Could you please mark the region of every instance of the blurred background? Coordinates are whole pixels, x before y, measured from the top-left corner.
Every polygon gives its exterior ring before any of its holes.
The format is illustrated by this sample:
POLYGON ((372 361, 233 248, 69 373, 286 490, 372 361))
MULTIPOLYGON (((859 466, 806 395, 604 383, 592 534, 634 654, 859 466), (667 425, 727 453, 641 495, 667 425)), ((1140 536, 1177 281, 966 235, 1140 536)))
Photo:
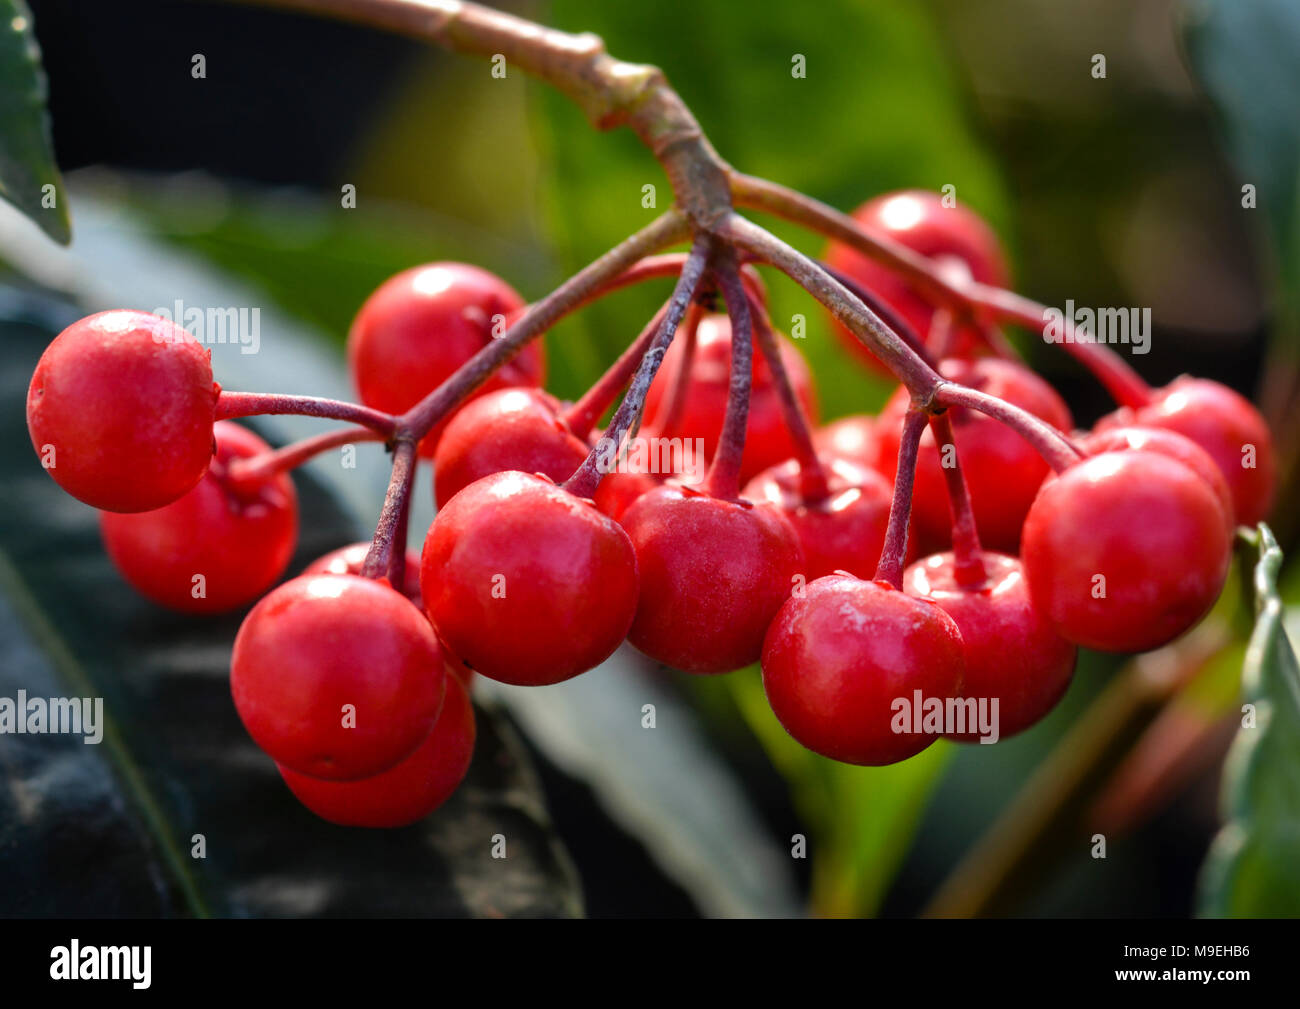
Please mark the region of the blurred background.
MULTIPOLYGON (((846 210, 891 188, 951 186, 1002 235, 1020 291, 1047 304, 1151 307, 1152 352, 1133 361, 1153 384, 1187 371, 1210 375, 1264 402, 1276 431, 1286 434, 1283 502, 1292 501, 1296 325, 1296 135, 1300 106, 1292 20, 1270 27, 1268 14, 1234 20, 1229 5, 1165 0, 924 0, 829 0, 811 6, 768 0, 662 0, 646 4, 542 0, 495 5, 570 31, 595 30, 617 57, 661 65, 723 156, 741 169, 791 185, 846 210), (1259 208, 1242 208, 1242 183, 1258 186, 1259 208), (806 57, 806 78, 790 75, 794 55, 806 57), (1093 76, 1095 55, 1105 55, 1106 77, 1093 76)), ((297 322, 338 360, 356 307, 390 273, 427 260, 464 259, 500 273, 527 298, 536 298, 656 213, 642 206, 642 186, 657 185, 660 210, 671 197, 654 163, 629 133, 596 134, 573 106, 515 72, 494 80, 486 64, 355 27, 239 4, 30 0, 49 82, 55 149, 71 190, 75 251, 80 210, 130 219, 132 230, 235 281, 297 322), (356 186, 356 209, 341 209, 340 188, 356 186), (205 57, 206 77, 191 76, 194 55, 205 57)), ((655 805, 695 769, 679 760, 634 786, 574 755, 564 739, 607 699, 576 696, 567 718, 508 704, 535 760, 558 835, 574 860, 590 915, 787 913, 912 915, 961 908, 962 881, 1003 873, 976 909, 996 914, 1184 916, 1196 910, 1197 875, 1218 822, 1218 773, 1231 733, 1241 650, 1242 603, 1231 590, 1198 643, 1147 659, 1145 669, 1087 654, 1065 703, 1033 731, 992 748, 939 745, 893 769, 844 768, 805 754, 773 723, 754 670, 702 682, 624 662, 681 709, 700 759, 733 792, 689 841, 664 836, 672 805, 655 805), (1198 663, 1197 690, 1133 723, 1104 721, 1160 663, 1198 663), (812 856, 727 886, 707 870, 748 846, 786 856, 795 835, 808 834, 812 856), (1064 739, 1096 740, 1122 728, 1134 737, 1084 774, 1060 761, 1064 739), (997 822, 1021 845, 984 847, 984 862, 962 864, 963 855, 997 822), (1025 835, 1032 811, 1056 810, 1047 828, 1025 835), (1106 832, 1108 859, 1090 858, 1088 838, 1106 832), (1037 772, 1030 798, 1012 804, 1037 772)), ((659 288, 618 293, 548 334, 549 389, 576 397, 639 330, 665 293, 659 288)), ((806 295, 769 274, 775 322, 806 313, 809 336, 798 345, 814 366, 823 419, 878 408, 891 389, 852 362, 806 295)), ((1012 333, 1086 425, 1110 407, 1101 390, 1060 351, 1012 333)), ((785 225, 773 230, 815 254, 824 243, 785 225)), ((1284 547, 1296 536, 1293 508, 1276 517, 1284 547)))

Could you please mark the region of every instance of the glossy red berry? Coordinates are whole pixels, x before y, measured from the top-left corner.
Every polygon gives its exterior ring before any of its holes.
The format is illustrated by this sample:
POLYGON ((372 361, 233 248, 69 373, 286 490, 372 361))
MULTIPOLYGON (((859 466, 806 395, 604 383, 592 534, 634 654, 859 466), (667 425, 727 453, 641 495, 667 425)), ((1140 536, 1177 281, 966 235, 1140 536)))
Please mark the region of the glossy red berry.
POLYGON ((1221 470, 1212 457, 1193 441, 1173 430, 1155 427, 1122 427, 1109 427, 1086 435, 1075 442, 1087 455, 1097 455, 1107 451, 1142 450, 1164 454, 1185 464, 1200 476, 1213 490, 1223 510, 1231 529, 1235 527, 1232 492, 1221 470))
MULTIPOLYGON (((928 556, 907 569, 904 576, 904 591, 935 602, 954 620, 962 636, 965 670, 960 696, 983 704, 992 722, 991 742, 1016 734, 1040 720, 1058 703, 1073 677, 1077 648, 1059 636, 1032 604, 1020 560, 1006 555, 984 551, 981 557, 988 577, 976 585, 964 584, 957 576, 952 552, 928 556)), ((967 732, 946 731, 946 737, 965 742, 979 742, 983 736, 976 711, 966 708, 967 732)))
POLYGON ((818 454, 846 459, 864 466, 875 467, 879 457, 876 430, 876 417, 864 414, 844 417, 830 423, 814 432, 813 439, 818 454))
POLYGON ((348 575, 312 574, 289 581, 263 598, 244 620, 233 646, 231 685, 236 708, 251 737, 274 761, 302 774, 333 780, 356 780, 385 772, 412 754, 431 732, 441 707, 447 678, 437 640, 427 619, 414 605, 384 582, 348 575))
POLYGON ((646 655, 669 666, 691 673, 725 673, 758 661, 766 628, 795 585, 795 577, 803 571, 803 558, 797 534, 785 517, 772 505, 718 499, 689 488, 667 484, 641 497, 626 513, 622 520, 634 547, 641 576, 641 595, 628 640, 646 655))
POLYGON ((217 613, 252 602, 282 576, 292 557, 298 532, 298 505, 292 481, 284 472, 252 483, 232 481, 229 471, 230 462, 268 452, 270 447, 252 431, 224 420, 212 428, 217 449, 201 482, 176 501, 154 511, 133 513, 101 512, 100 523, 105 549, 121 574, 141 594, 165 607, 191 613, 217 613))
MULTIPOLYGON (((371 544, 366 541, 345 546, 324 555, 309 564, 302 573, 306 575, 322 573, 360 575, 371 544)), ((419 607, 423 606, 420 588, 420 557, 417 552, 408 550, 406 554, 404 583, 402 593, 419 607)))
MULTIPOLYGON (((910 190, 880 195, 858 207, 851 215, 869 235, 890 239, 936 261, 940 267, 956 267, 976 281, 999 287, 1008 286, 1008 271, 998 238, 979 216, 962 206, 945 207, 939 194, 922 190, 910 190)), ((876 294, 906 320, 923 341, 929 333, 935 308, 895 272, 841 243, 831 242, 826 255, 826 263, 876 294)), ((883 366, 861 342, 837 321, 833 324, 844 342, 872 369, 883 372, 883 366)), ((975 344, 977 334, 967 326, 957 329, 950 355, 966 356, 975 344)))
POLYGON ((460 490, 484 476, 509 470, 543 474, 559 484, 568 479, 585 460, 590 447, 570 430, 561 415, 560 401, 538 388, 502 389, 481 397, 464 407, 446 426, 434 457, 434 488, 436 504, 441 508, 460 490))
MULTIPOLYGON (((981 542, 990 549, 1018 553, 1022 523, 1049 468, 1039 455, 1020 435, 984 414, 965 408, 949 409, 957 454, 968 488, 981 542)), ((984 358, 970 361, 945 359, 938 368, 944 377, 1006 400, 1066 433, 1073 425, 1067 405, 1049 384, 1024 366, 1000 359, 984 358)), ((913 500, 913 517, 922 549, 933 551, 947 546, 950 541, 951 518, 942 463, 953 456, 937 445, 932 430, 927 429, 921 438, 913 500)), ((885 406, 878 424, 878 469, 892 480, 897 471, 897 457, 903 419, 910 402, 907 392, 900 388, 885 406)))
MULTIPOLYGON (((371 543, 363 542, 343 547, 319 558, 304 569, 303 574, 327 573, 361 575, 371 543)), ((421 559, 419 553, 407 550, 402 594, 412 601, 423 613, 423 600, 420 585, 420 573, 421 559)), ((447 647, 445 642, 439 641, 440 648, 446 668, 467 684, 471 683, 475 673, 447 647)))
MULTIPOLYGON (((726 315, 709 315, 701 319, 680 421, 669 429, 663 426, 668 419, 662 416, 678 373, 684 351, 682 341, 673 342, 646 397, 645 415, 663 438, 702 439, 706 458, 711 459, 718 446, 728 399, 731 352, 731 327, 726 315)), ((754 352, 752 382, 741 475, 742 483, 770 466, 793 456, 795 451, 772 375, 761 353, 754 352)), ((810 369, 793 343, 778 334, 781 358, 797 397, 808 417, 815 419, 817 408, 810 369)))
POLYGON ((892 484, 876 471, 839 458, 826 458, 822 460, 829 492, 825 498, 810 502, 804 497, 802 470, 797 460, 789 460, 759 474, 746 488, 742 496, 753 501, 765 501, 777 507, 794 528, 799 539, 805 560, 804 573, 810 580, 838 571, 845 571, 868 579, 876 569, 886 535, 892 498, 892 484))
POLYGON ((424 544, 421 579, 426 609, 442 640, 473 669, 492 679, 519 685, 541 685, 560 682, 592 668, 610 656, 626 635, 636 609, 638 589, 637 566, 631 543, 621 527, 587 500, 573 496, 542 477, 511 471, 487 476, 459 492, 435 518, 424 544))
POLYGON ((378 775, 354 781, 335 781, 313 778, 278 764, 286 785, 309 810, 329 822, 345 826, 391 828, 409 825, 433 812, 449 798, 464 779, 471 762, 475 739, 475 721, 468 691, 454 676, 447 680, 445 701, 435 726, 415 752, 390 769, 378 775))
POLYGON ((1097 428, 1137 425, 1162 428, 1178 432, 1195 442, 1213 458, 1223 472, 1232 493, 1235 522, 1252 526, 1266 518, 1272 506, 1276 485, 1276 460, 1271 433, 1259 412, 1249 401, 1231 389, 1215 381, 1184 376, 1154 392, 1151 403, 1137 409, 1123 408, 1098 422, 1097 428))
POLYGON ((27 396, 27 421, 32 443, 50 475, 66 492, 99 509, 121 512, 149 511, 171 503, 196 486, 207 471, 213 448, 212 429, 219 390, 213 380, 209 353, 182 328, 157 316, 137 311, 118 310, 94 314, 72 324, 55 338, 43 353, 33 375, 27 396))
POLYGON ((616 521, 620 521, 630 507, 641 497, 660 486, 660 482, 655 476, 648 473, 631 471, 627 472, 617 471, 605 474, 593 496, 593 500, 600 511, 616 521))
MULTIPOLYGON (((500 278, 477 267, 463 263, 441 262, 408 269, 390 278, 366 300, 353 323, 348 338, 349 363, 363 404, 385 411, 399 414, 416 404, 503 331, 502 322, 526 306, 522 298, 500 278)), ((509 386, 536 386, 542 381, 544 365, 540 339, 529 344, 480 388, 479 394, 509 386)), ((421 455, 431 458, 445 419, 421 443, 421 455)))
POLYGON ((1192 469, 1167 455, 1150 451, 1109 452, 1086 458, 1045 483, 1025 522, 1022 557, 1033 604, 1065 639, 1101 651, 1138 652, 1161 646, 1193 626, 1212 606, 1224 584, 1229 566, 1230 538, 1223 510, 1212 488, 1192 469))
POLYGON ((883 582, 865 581, 845 575, 834 575, 815 580, 783 605, 767 634, 761 659, 765 693, 775 714, 790 735, 808 749, 839 761, 864 765, 887 765, 915 755, 938 738, 923 721, 926 703, 944 702, 960 689, 964 668, 963 643, 956 624, 937 604, 901 592, 883 582), (919 692, 922 711, 915 711, 919 692))

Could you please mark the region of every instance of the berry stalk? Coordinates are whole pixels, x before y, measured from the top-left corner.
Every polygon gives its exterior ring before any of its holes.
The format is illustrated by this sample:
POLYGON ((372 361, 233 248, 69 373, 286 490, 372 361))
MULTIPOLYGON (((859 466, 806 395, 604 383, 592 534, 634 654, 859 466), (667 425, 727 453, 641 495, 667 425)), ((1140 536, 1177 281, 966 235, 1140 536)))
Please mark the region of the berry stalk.
POLYGON ((982 551, 968 487, 961 467, 949 414, 945 412, 930 418, 929 423, 941 456, 944 445, 952 445, 953 466, 942 466, 952 515, 952 542, 954 558, 954 573, 959 584, 971 587, 977 586, 987 581, 987 573, 982 557, 982 551))
POLYGON ((825 470, 816 452, 808 422, 794 389, 780 354, 780 349, 766 313, 751 295, 749 304, 758 346, 773 376, 774 383, 782 408, 786 426, 791 434, 800 471, 800 494, 805 503, 814 504, 824 501, 830 495, 825 470))
MULTIPOLYGON (((970 281, 956 281, 948 277, 930 260, 892 240, 867 234, 852 218, 815 199, 768 180, 733 172, 730 179, 732 196, 738 206, 766 211, 843 243, 872 258, 902 276, 928 299, 952 309, 958 314, 972 314, 980 324, 993 320, 1012 322, 1040 333, 1046 321, 1046 307, 1016 293, 970 281)), ((1109 347, 1077 336, 1071 323, 1066 320, 1062 342, 1065 350, 1086 367, 1121 406, 1140 406, 1150 401, 1151 389, 1136 371, 1109 347)))
POLYGON ((707 236, 698 236, 695 241, 670 298, 662 322, 606 432, 584 462, 563 487, 579 497, 591 498, 603 477, 602 459, 608 454, 611 459, 616 457, 629 433, 640 420, 647 392, 657 373, 663 357, 694 297, 713 252, 713 240, 707 236))
POLYGON ((406 528, 409 496, 416 467, 415 463, 418 441, 410 438, 401 438, 396 445, 389 485, 373 539, 361 572, 362 577, 376 579, 397 574, 399 580, 390 583, 400 588, 403 583, 406 528), (395 562, 392 557, 396 547, 399 560, 395 562))
POLYGON ((704 314, 704 308, 697 302, 693 302, 680 329, 682 351, 666 400, 652 420, 660 431, 671 432, 676 430, 684 412, 689 392, 692 365, 696 349, 699 324, 704 314))
POLYGON ((629 345, 611 367, 563 414, 563 420, 578 438, 586 440, 592 429, 632 378, 658 332, 667 309, 666 303, 656 313, 633 342, 629 345))
POLYGON ((568 279, 543 299, 531 305, 500 338, 485 346, 442 384, 399 418, 397 424, 399 433, 419 440, 531 340, 539 336, 559 319, 593 295, 604 283, 626 270, 645 256, 686 237, 690 230, 686 221, 677 210, 669 210, 655 221, 608 251, 568 279))
POLYGON ((1057 473, 1061 472, 1083 457, 1083 453, 1066 436, 1034 415, 1012 404, 983 392, 951 382, 945 382, 935 391, 934 402, 946 406, 963 406, 979 411, 1006 425, 1026 440, 1057 473))
POLYGON ((398 419, 389 414, 356 404, 316 397, 261 393, 233 392, 222 390, 218 399, 215 420, 232 419, 261 415, 296 415, 317 417, 352 422, 370 429, 386 438, 392 437, 396 430, 398 419))
POLYGON ((718 499, 733 500, 739 496, 739 478, 744 451, 748 418, 753 366, 753 327, 748 296, 741 282, 733 258, 719 263, 715 273, 722 290, 731 325, 731 351, 728 400, 717 450, 704 483, 705 491, 718 499))
POLYGON ((927 423, 927 414, 922 410, 913 407, 905 415, 899 448, 897 472, 886 535, 879 563, 875 575, 875 580, 886 582, 898 590, 902 588, 902 575, 905 565, 913 488, 920 440, 927 423))
POLYGON ((911 347, 931 368, 935 367, 935 359, 913 327, 892 307, 848 275, 830 266, 822 260, 816 260, 817 265, 847 289, 881 319, 911 347))
POLYGON ((854 294, 809 258, 759 226, 733 213, 719 226, 719 234, 758 260, 778 268, 811 294, 852 331, 911 392, 914 399, 924 404, 930 401, 942 380, 931 366, 854 294))
POLYGON ((370 442, 386 440, 381 433, 362 427, 349 427, 316 435, 259 455, 232 460, 227 471, 227 478, 232 485, 251 489, 277 473, 294 469, 320 454, 334 448, 357 442, 370 442))

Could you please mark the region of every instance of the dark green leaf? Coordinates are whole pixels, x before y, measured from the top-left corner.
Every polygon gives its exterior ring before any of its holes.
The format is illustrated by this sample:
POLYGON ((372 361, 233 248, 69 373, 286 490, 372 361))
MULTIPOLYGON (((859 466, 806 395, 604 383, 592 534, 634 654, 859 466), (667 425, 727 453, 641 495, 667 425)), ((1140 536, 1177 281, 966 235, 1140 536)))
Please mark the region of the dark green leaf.
POLYGON ((1268 525, 1258 526, 1259 559, 1255 569, 1256 621, 1243 668, 1243 723, 1225 764, 1223 794, 1224 826, 1212 846, 1202 875, 1201 913, 1212 916, 1247 917, 1293 917, 1300 911, 1300 756, 1300 667, 1283 625, 1284 610, 1275 584, 1283 557, 1268 525))
MULTIPOLYGON (((95 513, 61 492, 39 466, 24 428, 23 402, 28 378, 61 313, 42 301, 18 306, 30 321, 35 306, 51 325, 17 321, 13 291, 2 291, 4 359, 0 382, 0 482, 6 487, 6 506, 0 513, 0 638, 7 659, 0 669, 0 697, 103 697, 109 729, 100 746, 66 735, 0 735, 0 877, 0 915, 439 916, 570 915, 581 911, 575 878, 546 818, 539 786, 507 724, 491 710, 479 710, 479 740, 469 778, 447 805, 419 824, 395 832, 344 829, 320 821, 293 800, 270 761, 247 737, 232 706, 228 682, 229 651, 241 616, 196 620, 166 613, 133 594, 115 573, 99 542, 95 513), (492 837, 505 835, 507 859, 492 858, 492 837), (195 834, 205 837, 206 859, 190 857, 195 834)), ((297 564, 358 537, 355 523, 323 487, 298 474, 303 530, 297 564)))
POLYGON ((33 30, 31 14, 24 0, 0 0, 0 194, 40 226, 47 235, 64 245, 70 241, 70 226, 66 198, 55 160, 46 105, 47 95, 46 83, 33 30), (46 186, 52 188, 53 205, 48 205, 46 186))

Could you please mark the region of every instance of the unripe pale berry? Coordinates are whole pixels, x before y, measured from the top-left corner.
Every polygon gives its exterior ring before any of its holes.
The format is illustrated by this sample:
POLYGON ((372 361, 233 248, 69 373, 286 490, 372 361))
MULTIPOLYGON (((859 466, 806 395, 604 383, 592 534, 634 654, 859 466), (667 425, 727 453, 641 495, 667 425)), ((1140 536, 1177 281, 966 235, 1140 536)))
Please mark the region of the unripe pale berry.
POLYGON ((51 476, 67 493, 102 510, 121 512, 151 511, 174 501, 196 486, 206 473, 213 450, 213 425, 219 388, 213 382, 209 352, 180 327, 160 317, 138 311, 116 310, 91 315, 70 325, 45 349, 33 375, 27 396, 27 421, 32 443, 51 476))
POLYGON ((177 500, 161 508, 140 513, 101 512, 101 532, 107 552, 122 576, 141 594, 163 606, 184 612, 213 613, 233 609, 255 600, 283 574, 293 554, 298 532, 298 506, 292 480, 283 472, 249 483, 232 481, 228 470, 231 462, 269 452, 269 446, 253 432, 229 421, 220 421, 213 428, 217 448, 207 472, 198 485, 177 500))

